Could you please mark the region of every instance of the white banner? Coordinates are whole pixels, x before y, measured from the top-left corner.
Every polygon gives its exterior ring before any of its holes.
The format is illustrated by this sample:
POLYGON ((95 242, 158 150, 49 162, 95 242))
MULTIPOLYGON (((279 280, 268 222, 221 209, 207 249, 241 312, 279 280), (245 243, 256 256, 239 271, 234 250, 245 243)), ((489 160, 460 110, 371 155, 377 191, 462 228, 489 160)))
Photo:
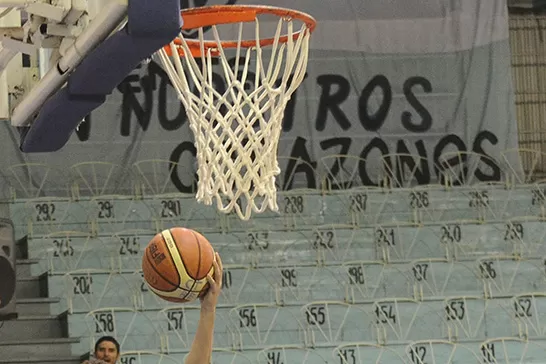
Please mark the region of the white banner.
MULTIPOLYGON (((279 188, 318 187, 329 174, 344 187, 362 185, 377 185, 388 169, 406 183, 428 184, 437 182, 445 169, 457 169, 465 181, 496 181, 502 178, 502 163, 508 162, 519 172, 519 159, 516 152, 507 159, 501 157, 504 151, 517 148, 517 129, 511 71, 507 8, 504 0, 399 0, 386 2, 381 0, 278 0, 274 4, 307 12, 317 19, 318 25, 312 39, 307 76, 287 107, 279 149, 282 174, 278 179, 279 188)), ((108 161, 132 168, 135 162, 152 159, 169 160, 180 164, 172 174, 164 164, 164 177, 169 180, 170 190, 191 193, 194 187, 195 167, 193 139, 184 111, 160 65, 153 61, 136 70, 122 82, 104 105, 89 116, 62 151, 44 155, 23 155, 17 151, 18 138, 6 123, 7 132, 1 135, 3 145, 13 145, 2 161, 3 167, 22 162, 42 162, 62 168, 84 161, 108 161)), ((195 0, 196 5, 220 4, 224 2, 195 0)), ((241 4, 268 4, 264 1, 237 0, 241 4)), ((126 174, 120 170, 113 180, 126 181, 126 174)))

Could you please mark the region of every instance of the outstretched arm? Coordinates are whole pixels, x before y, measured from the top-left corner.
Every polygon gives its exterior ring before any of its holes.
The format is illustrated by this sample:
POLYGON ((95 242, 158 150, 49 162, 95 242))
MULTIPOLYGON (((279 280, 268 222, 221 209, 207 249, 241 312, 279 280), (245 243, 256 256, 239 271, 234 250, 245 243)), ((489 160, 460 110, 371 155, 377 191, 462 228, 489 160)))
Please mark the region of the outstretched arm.
POLYGON ((199 321, 196 333, 189 353, 185 360, 185 364, 210 364, 212 353, 215 313, 218 297, 220 293, 222 285, 223 269, 221 259, 217 252, 213 263, 214 269, 214 277, 209 276, 207 277, 210 287, 207 293, 201 299, 201 308, 199 321))

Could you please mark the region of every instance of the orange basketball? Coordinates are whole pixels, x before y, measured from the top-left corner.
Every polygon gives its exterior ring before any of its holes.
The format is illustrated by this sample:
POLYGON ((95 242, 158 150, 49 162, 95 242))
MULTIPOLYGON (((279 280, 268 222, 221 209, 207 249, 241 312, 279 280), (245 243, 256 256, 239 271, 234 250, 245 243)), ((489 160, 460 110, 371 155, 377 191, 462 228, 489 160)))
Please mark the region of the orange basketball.
POLYGON ((173 302, 189 302, 195 300, 208 289, 207 275, 213 272, 214 251, 209 241, 202 234, 190 229, 177 227, 165 230, 158 234, 150 241, 145 250, 142 261, 142 267, 144 279, 152 292, 165 300, 173 302))

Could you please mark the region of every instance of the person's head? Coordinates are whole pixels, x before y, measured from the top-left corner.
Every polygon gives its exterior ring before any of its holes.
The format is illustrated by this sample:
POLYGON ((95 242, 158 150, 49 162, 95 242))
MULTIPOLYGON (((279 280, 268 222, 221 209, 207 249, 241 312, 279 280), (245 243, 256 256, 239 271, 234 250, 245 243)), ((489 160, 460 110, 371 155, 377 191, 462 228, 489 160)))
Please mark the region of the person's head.
POLYGON ((94 354, 96 358, 106 362, 110 364, 115 364, 119 358, 120 354, 120 346, 118 342, 114 337, 108 336, 103 336, 96 341, 95 348, 95 352, 94 354))

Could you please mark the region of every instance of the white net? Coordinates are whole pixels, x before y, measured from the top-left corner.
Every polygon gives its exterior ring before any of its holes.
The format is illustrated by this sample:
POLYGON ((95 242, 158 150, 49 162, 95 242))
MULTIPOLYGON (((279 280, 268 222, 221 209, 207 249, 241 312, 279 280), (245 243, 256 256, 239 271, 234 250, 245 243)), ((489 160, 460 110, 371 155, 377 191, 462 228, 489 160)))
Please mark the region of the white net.
POLYGON ((237 41, 232 41, 233 47, 227 47, 220 37, 218 26, 213 26, 210 30, 215 48, 205 48, 204 28, 196 30, 201 47, 200 56, 194 57, 183 34, 179 37, 181 45, 171 44, 172 56, 164 48, 158 52, 161 61, 186 110, 191 130, 194 134, 198 167, 198 181, 197 200, 210 206, 215 199, 219 210, 225 213, 235 211, 241 219, 248 220, 253 212, 262 213, 268 208, 278 212, 276 177, 281 172, 277 161, 277 150, 285 108, 291 96, 304 79, 307 64, 310 33, 308 26, 304 24, 295 32, 293 19, 281 17, 274 27, 263 27, 273 31, 266 37, 274 39, 271 45, 261 46, 260 24, 257 18, 252 25, 255 41, 252 47, 244 46, 243 27, 249 23, 236 23, 234 33, 238 35, 237 41), (177 47, 181 47, 185 56, 178 57, 177 47))

